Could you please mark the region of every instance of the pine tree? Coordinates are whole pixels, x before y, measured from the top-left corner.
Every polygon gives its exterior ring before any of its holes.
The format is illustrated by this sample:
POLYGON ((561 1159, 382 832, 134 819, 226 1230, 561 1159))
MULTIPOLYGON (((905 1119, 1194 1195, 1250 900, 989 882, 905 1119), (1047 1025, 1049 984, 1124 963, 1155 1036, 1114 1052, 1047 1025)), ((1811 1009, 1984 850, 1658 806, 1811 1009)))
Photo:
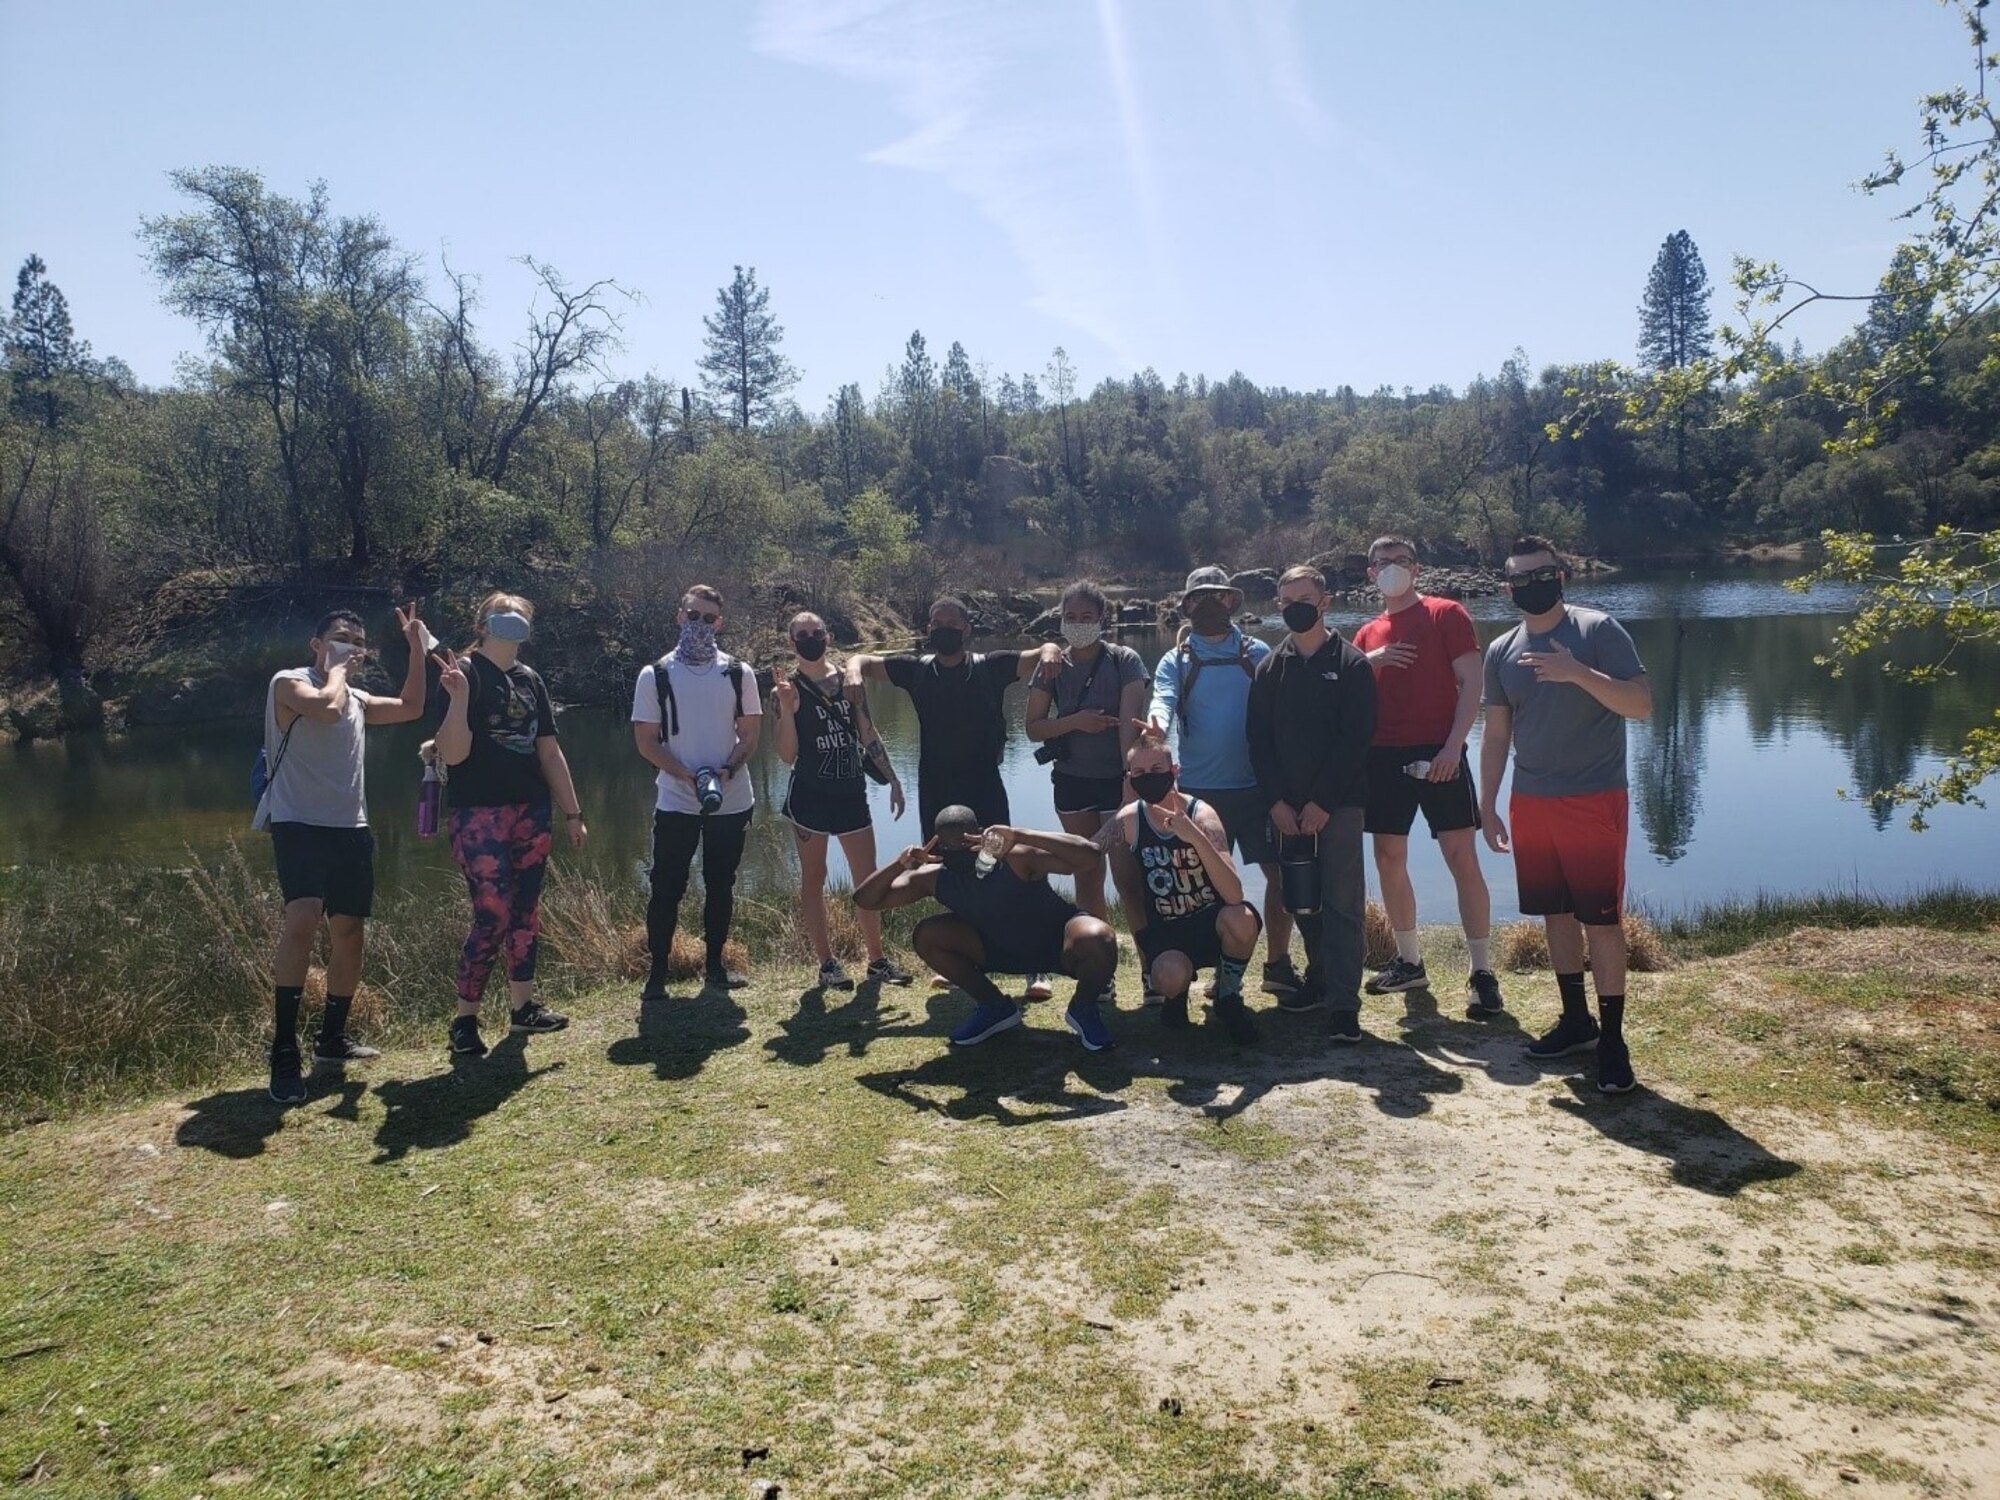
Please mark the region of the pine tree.
POLYGON ((11 384, 10 406, 18 415, 41 422, 51 430, 60 424, 62 405, 57 383, 61 376, 79 371, 88 355, 88 346, 76 343, 64 293, 47 279, 47 266, 38 255, 30 255, 19 270, 10 319, 5 329, 5 356, 11 384))
POLYGON ((727 399, 737 426, 747 431, 756 419, 770 415, 780 396, 798 382, 799 374, 778 350, 785 333, 768 310, 769 290, 757 285, 755 268, 735 267, 732 284, 719 290, 717 315, 704 318, 706 354, 699 360, 704 388, 713 396, 727 399))
POLYGON ((1639 350, 1643 363, 1656 370, 1681 370, 1712 353, 1709 307, 1710 290, 1706 271, 1694 241, 1686 230, 1678 230, 1664 241, 1649 276, 1639 312, 1641 322, 1639 350))

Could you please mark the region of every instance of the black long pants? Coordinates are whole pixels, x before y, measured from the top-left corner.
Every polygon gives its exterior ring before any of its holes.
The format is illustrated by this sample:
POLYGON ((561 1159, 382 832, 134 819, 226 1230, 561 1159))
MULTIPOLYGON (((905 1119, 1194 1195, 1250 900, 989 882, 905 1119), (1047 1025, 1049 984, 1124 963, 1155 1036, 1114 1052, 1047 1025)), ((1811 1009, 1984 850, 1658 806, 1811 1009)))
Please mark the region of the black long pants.
POLYGON ((675 934, 680 906, 686 893, 695 853, 701 850, 704 890, 704 932, 707 966, 712 970, 722 967, 722 952, 733 917, 733 888, 745 848, 752 810, 708 816, 656 810, 647 923, 649 951, 656 975, 664 976, 675 934))

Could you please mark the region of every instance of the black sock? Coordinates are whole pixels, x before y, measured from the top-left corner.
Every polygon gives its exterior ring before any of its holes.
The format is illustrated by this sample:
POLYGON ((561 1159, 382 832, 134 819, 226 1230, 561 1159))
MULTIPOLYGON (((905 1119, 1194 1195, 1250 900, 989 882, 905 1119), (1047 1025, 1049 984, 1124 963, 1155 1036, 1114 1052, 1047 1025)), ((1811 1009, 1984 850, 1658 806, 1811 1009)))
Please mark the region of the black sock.
POLYGON ((345 1033, 353 996, 337 996, 327 995, 319 1038, 321 1043, 337 1043, 345 1033))
POLYGON ((1599 994, 1598 1001, 1602 1038, 1614 1041, 1622 1041, 1622 1022, 1625 1000, 1624 995, 1611 995, 1599 994))
POLYGON ((1561 1001, 1563 1019, 1567 1021, 1589 1021, 1590 1017, 1584 973, 1578 972, 1572 974, 1558 973, 1556 977, 1561 1001))
POLYGON ((304 990, 298 986, 277 986, 275 990, 275 1015, 273 1045, 274 1049, 288 1047, 297 1050, 298 1017, 304 990))

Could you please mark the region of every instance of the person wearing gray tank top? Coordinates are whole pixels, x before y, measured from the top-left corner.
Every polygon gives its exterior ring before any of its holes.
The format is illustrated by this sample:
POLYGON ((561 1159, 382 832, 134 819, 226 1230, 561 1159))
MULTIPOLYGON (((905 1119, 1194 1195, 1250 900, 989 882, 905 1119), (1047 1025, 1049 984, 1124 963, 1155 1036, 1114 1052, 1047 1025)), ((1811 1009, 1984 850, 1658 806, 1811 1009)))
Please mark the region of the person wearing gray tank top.
POLYGON ((366 693, 349 684, 369 657, 366 625, 355 612, 339 608, 322 617, 309 644, 311 664, 275 673, 266 694, 264 740, 269 779, 260 813, 267 817, 284 908, 274 963, 274 1024, 269 1091, 273 1101, 287 1105, 303 1102, 307 1095, 296 1027, 307 971, 322 922, 329 932, 325 1006, 315 1050, 316 1064, 331 1068, 379 1055, 347 1035, 347 1021, 362 962, 364 924, 373 904, 373 840, 368 828, 363 741, 366 727, 409 722, 423 715, 426 693, 425 656, 431 639, 413 603, 395 613, 408 653, 404 684, 394 698, 366 693))

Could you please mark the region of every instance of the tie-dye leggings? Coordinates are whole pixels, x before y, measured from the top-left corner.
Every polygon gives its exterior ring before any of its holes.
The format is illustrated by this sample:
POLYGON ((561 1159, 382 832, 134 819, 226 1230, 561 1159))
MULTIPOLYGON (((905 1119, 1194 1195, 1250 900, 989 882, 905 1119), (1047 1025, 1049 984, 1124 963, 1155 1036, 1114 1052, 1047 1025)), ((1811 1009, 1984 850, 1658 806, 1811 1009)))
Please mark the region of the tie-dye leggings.
POLYGON ((465 876, 472 903, 472 922, 458 968, 457 991, 461 1001, 480 1003, 490 974, 504 947, 509 979, 520 983, 534 979, 540 926, 539 901, 552 842, 550 806, 520 804, 457 809, 450 816, 450 834, 453 853, 465 876))

